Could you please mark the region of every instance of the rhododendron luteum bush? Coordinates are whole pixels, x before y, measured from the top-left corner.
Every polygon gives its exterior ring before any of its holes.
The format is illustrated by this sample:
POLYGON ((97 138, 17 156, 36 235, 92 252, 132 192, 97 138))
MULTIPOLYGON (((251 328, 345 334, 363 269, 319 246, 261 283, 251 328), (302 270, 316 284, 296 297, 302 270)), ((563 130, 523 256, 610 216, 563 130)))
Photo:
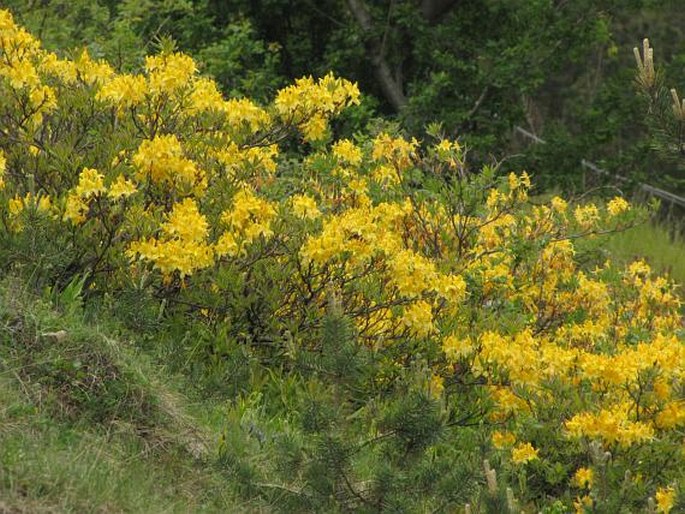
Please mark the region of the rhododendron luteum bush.
POLYGON ((334 138, 331 119, 360 98, 355 84, 329 75, 318 80, 304 78, 277 93, 272 105, 260 106, 247 99, 224 99, 214 82, 200 76, 191 57, 169 51, 147 58, 141 74, 121 74, 84 52, 66 60, 42 49, 35 39, 16 25, 7 11, 0 11, 0 158, 3 229, 10 241, 41 225, 69 257, 56 280, 87 272, 91 289, 111 292, 131 288, 182 301, 211 322, 250 328, 249 335, 235 332, 247 344, 281 340, 312 347, 318 343, 309 334, 333 301, 355 323, 359 343, 369 346, 385 365, 378 389, 401 376, 400 369, 420 362, 430 371, 425 390, 448 410, 476 386, 484 430, 492 430, 492 456, 513 472, 530 467, 545 477, 562 461, 562 481, 582 506, 600 500, 591 477, 601 472, 592 451, 610 451, 622 486, 645 496, 667 488, 685 466, 683 379, 685 356, 678 299, 669 280, 653 275, 648 265, 639 261, 620 271, 608 262, 594 269, 580 269, 575 257, 577 239, 627 227, 636 212, 620 197, 603 206, 571 206, 558 196, 542 206, 528 202, 530 182, 525 172, 497 178, 492 169, 470 174, 464 167, 462 150, 456 141, 444 140, 423 147, 415 140, 384 133, 354 141, 334 138), (245 314, 230 303, 246 293, 257 295, 262 321, 239 321, 245 314))

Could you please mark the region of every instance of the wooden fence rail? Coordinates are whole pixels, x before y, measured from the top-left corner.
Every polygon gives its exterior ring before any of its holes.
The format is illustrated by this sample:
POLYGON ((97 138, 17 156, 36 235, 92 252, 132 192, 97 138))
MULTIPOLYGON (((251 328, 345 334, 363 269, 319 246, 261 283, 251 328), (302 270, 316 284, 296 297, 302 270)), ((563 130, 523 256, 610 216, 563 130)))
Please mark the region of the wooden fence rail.
MULTIPOLYGON (((637 183, 638 187, 643 191, 653 196, 655 196, 674 204, 685 207, 685 198, 681 197, 670 192, 644 183, 637 183)), ((610 172, 601 168, 594 163, 581 158, 580 164, 583 168, 588 169, 599 175, 604 175, 625 183, 632 182, 627 178, 610 172)), ((546 144, 546 141, 525 129, 519 126, 515 126, 515 131, 530 139, 536 143, 541 144, 546 144)))

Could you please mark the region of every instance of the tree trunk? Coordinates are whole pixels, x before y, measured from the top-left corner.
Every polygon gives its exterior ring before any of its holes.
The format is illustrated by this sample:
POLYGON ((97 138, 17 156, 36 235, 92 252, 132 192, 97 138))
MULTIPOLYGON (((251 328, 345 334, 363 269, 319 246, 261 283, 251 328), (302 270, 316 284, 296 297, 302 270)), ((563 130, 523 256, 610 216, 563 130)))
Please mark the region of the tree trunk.
POLYGON ((373 67, 374 73, 385 97, 395 110, 398 111, 406 104, 407 100, 402 88, 402 84, 395 78, 385 57, 385 51, 381 42, 373 33, 373 22, 362 0, 347 0, 348 7, 356 20, 364 35, 365 39, 366 53, 373 67))
POLYGON ((459 0, 421 0, 421 6, 420 4, 421 11, 425 19, 432 25, 439 23, 443 16, 455 7, 459 0))

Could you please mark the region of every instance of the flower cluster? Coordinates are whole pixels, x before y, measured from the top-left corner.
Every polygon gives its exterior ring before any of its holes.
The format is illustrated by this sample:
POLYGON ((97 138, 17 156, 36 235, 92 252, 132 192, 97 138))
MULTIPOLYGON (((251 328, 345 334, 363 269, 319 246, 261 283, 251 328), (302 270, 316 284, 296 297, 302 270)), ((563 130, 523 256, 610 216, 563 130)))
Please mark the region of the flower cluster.
POLYGON ((345 107, 359 103, 359 91, 356 85, 348 81, 337 78, 330 74, 316 81, 311 77, 298 79, 295 84, 280 91, 276 97, 274 104, 279 116, 283 119, 297 124, 306 140, 315 141, 323 139, 327 133, 327 117, 335 114, 345 107))
MULTIPOLYGON (((108 291, 127 288, 136 276, 136 289, 193 296, 191 304, 203 313, 240 316, 240 308, 227 306, 217 277, 231 277, 257 299, 242 323, 282 348, 277 356, 290 355, 293 341, 317 349, 316 328, 332 304, 351 320, 357 342, 373 352, 380 369, 370 388, 380 391, 418 369, 424 372, 426 393, 452 415, 461 408, 481 413, 480 425, 492 432, 492 451, 516 470, 545 465, 561 452, 569 456, 567 486, 591 490, 598 481, 590 467, 580 467, 591 442, 613 453, 672 450, 674 466, 685 465, 683 451, 685 354, 679 298, 671 281, 655 274, 640 260, 621 270, 608 263, 593 268, 580 264, 578 241, 600 232, 627 228, 637 213, 624 199, 572 206, 558 196, 544 203, 528 201, 531 179, 526 173, 464 173, 464 151, 457 140, 422 142, 383 132, 372 137, 336 138, 329 120, 360 99, 355 84, 329 75, 317 80, 306 77, 278 92, 272 105, 260 106, 248 99, 224 99, 214 81, 200 76, 191 57, 169 52, 147 58, 141 74, 121 74, 84 53, 70 61, 42 50, 37 41, 0 10, 0 96, 10 99, 0 109, 8 138, 0 135, 0 216, 10 229, 28 211, 44 214, 55 234, 77 248, 72 266, 95 277, 92 285, 108 291), (300 134, 308 144, 294 152, 280 144, 288 134, 300 134), (551 420, 563 429, 541 438, 538 426, 551 420), (254 322, 256 309, 267 319, 254 322), (25 113, 22 117, 5 116, 8 111, 25 113)), ((665 470, 650 485, 664 511, 674 502, 665 470)), ((641 459, 632 457, 625 461, 639 468, 641 459)), ((228 320, 226 333, 241 325, 228 320)))

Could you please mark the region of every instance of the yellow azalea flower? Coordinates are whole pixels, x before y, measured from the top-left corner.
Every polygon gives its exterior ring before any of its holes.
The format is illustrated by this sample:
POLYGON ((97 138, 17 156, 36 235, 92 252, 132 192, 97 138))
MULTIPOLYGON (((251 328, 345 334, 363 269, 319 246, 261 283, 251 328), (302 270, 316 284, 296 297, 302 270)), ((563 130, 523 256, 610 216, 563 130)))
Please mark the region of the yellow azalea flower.
POLYGON ((575 472, 573 479, 573 483, 578 487, 583 488, 587 487, 590 490, 593 486, 594 477, 594 473, 591 468, 581 467, 575 472))
POLYGON ((16 196, 8 201, 8 209, 11 216, 17 216, 23 211, 24 207, 24 202, 22 198, 18 196, 16 196))
POLYGON ((362 160, 362 151, 353 143, 347 139, 342 139, 335 143, 332 148, 333 155, 341 161, 342 161, 353 166, 358 166, 362 160))
POLYGON ((516 441, 516 437, 513 433, 505 431, 496 431, 492 433, 491 439, 494 447, 498 449, 503 449, 512 446, 516 441))
POLYGON ((642 260, 636 260, 629 265, 627 271, 626 275, 634 282, 639 282, 641 284, 644 279, 648 278, 651 274, 651 267, 647 263, 642 260))
POLYGON ((232 175, 248 167, 254 170, 263 170, 269 173, 275 172, 277 165, 275 159, 278 155, 278 149, 277 145, 270 145, 261 147, 245 148, 241 148, 232 141, 230 144, 216 152, 216 157, 219 162, 225 166, 227 172, 232 175))
POLYGON ((73 224, 78 225, 82 223, 86 220, 86 216, 89 210, 88 203, 84 202, 81 196, 71 192, 67 197, 65 209, 63 217, 64 221, 69 221, 73 224))
POLYGON ((655 419, 655 422, 658 427, 662 429, 668 429, 685 424, 685 400, 676 400, 667 403, 657 415, 655 419))
MULTIPOLYGON (((247 125, 253 133, 264 128, 272 121, 267 111, 266 111, 250 100, 242 99, 231 99, 224 102, 221 109, 224 114, 229 125, 236 129, 240 129, 247 125)), ((274 144, 272 150, 278 151, 274 144)), ((250 150, 257 150, 256 147, 250 150)))
POLYGON ((376 161, 391 163, 398 173, 410 167, 415 156, 419 145, 418 141, 414 137, 409 141, 402 138, 394 138, 386 133, 381 133, 374 139, 373 144, 372 159, 376 161))
POLYGON ((575 207, 574 216, 576 220, 581 227, 586 230, 595 227, 600 218, 599 211, 597 207, 592 204, 587 204, 589 205, 575 207))
POLYGON ((669 384, 662 380, 655 380, 653 387, 654 393, 657 398, 662 401, 668 398, 671 392, 671 388, 669 384))
POLYGON ((505 202, 507 197, 502 193, 495 188, 489 190, 487 199, 486 200, 486 205, 490 211, 494 211, 504 202, 505 202))
POLYGON ((4 177, 6 170, 6 158, 2 150, 0 150, 0 190, 4 189, 5 186, 4 177))
POLYGON ((449 362, 455 362, 461 358, 470 355, 474 350, 471 340, 468 336, 465 338, 460 338, 452 334, 450 334, 442 340, 442 348, 449 362))
POLYGON ((151 140, 144 140, 132 158, 133 163, 138 171, 139 178, 143 181, 150 178, 154 183, 181 186, 186 190, 194 186, 199 186, 202 190, 206 185, 206 178, 204 172, 198 169, 193 161, 185 157, 182 144, 174 134, 156 136, 151 140))
POLYGON ((526 463, 532 460, 538 459, 538 450, 533 447, 530 443, 521 443, 512 449, 512 462, 515 464, 521 464, 526 463))
POLYGON ((193 89, 190 95, 190 104, 189 111, 193 114, 199 114, 208 111, 221 111, 224 107, 224 102, 223 97, 217 86, 216 82, 210 79, 202 78, 192 84, 193 89))
POLYGON ((250 241, 260 236, 268 237, 272 235, 271 224, 272 219, 276 216, 276 210, 274 205, 265 199, 257 197, 250 189, 246 188, 235 194, 231 208, 227 209, 222 213, 221 220, 227 225, 229 229, 250 241))
POLYGON ((138 258, 151 261, 156 269, 166 276, 170 276, 173 272, 178 272, 181 277, 191 275, 197 270, 209 267, 214 264, 214 256, 212 247, 202 242, 175 239, 166 241, 157 239, 149 239, 132 242, 127 253, 132 259, 138 258))
POLYGON ((321 214, 314 199, 307 195, 301 194, 303 195, 297 195, 292 198, 293 211, 296 216, 306 219, 314 219, 320 216, 321 214))
POLYGON ((396 170, 393 167, 386 164, 380 164, 374 168, 371 174, 373 180, 383 185, 390 185, 397 184, 399 181, 396 170))
POLYGON ((144 76, 138 75, 123 74, 112 78, 102 84, 96 98, 101 101, 117 107, 121 110, 139 105, 144 101, 147 91, 147 84, 144 76))
POLYGON ((629 210, 630 206, 626 200, 620 197, 615 197, 608 203, 607 208, 608 213, 612 216, 617 216, 626 211, 629 210))
POLYGON ((328 125, 327 118, 349 105, 358 104, 360 95, 357 85, 348 81, 337 78, 333 74, 329 74, 316 81, 311 77, 304 77, 296 80, 294 84, 280 90, 277 94, 274 104, 279 115, 284 121, 297 124, 307 141, 317 141, 323 139, 327 134, 328 125))
POLYGON ((12 62, 2 70, 4 76, 8 79, 10 86, 14 89, 18 90, 26 88, 35 88, 40 85, 40 81, 36 67, 27 59, 12 62))
POLYGON ((181 53, 170 53, 153 56, 147 56, 145 60, 145 68, 148 75, 149 91, 155 94, 172 94, 182 87, 189 85, 191 79, 197 71, 196 65, 191 57, 181 53))
POLYGON ((209 225, 205 216, 201 214, 195 201, 189 197, 180 202, 175 204, 165 223, 162 226, 163 231, 170 237, 177 238, 186 242, 197 242, 205 240, 208 234, 209 225))
POLYGON ((425 337, 434 332, 436 327, 433 324, 433 318, 431 306, 427 302, 420 300, 407 307, 402 318, 402 322, 410 331, 414 335, 418 337, 425 337))
POLYGON ((560 214, 564 214, 567 210, 568 206, 567 202, 561 198, 557 196, 556 196, 554 197, 553 197, 550 203, 551 203, 552 209, 556 212, 560 214))
POLYGON ((458 275, 447 275, 437 274, 435 278, 433 287, 440 297, 453 304, 457 304, 462 302, 466 295, 466 283, 462 276, 458 275))
POLYGON ((433 285, 436 275, 436 268, 433 262, 419 254, 410 250, 401 250, 394 255, 388 260, 389 276, 390 283, 397 287, 399 293, 405 296, 417 296, 421 294, 429 287, 433 285))
POLYGON ((75 63, 71 61, 59 59, 55 53, 51 52, 43 56, 39 68, 41 72, 59 78, 64 84, 71 85, 77 81, 77 71, 75 63))
POLYGON ((49 196, 40 194, 36 197, 31 193, 27 193, 22 197, 16 194, 8 203, 8 210, 11 216, 15 217, 17 216, 26 209, 35 209, 36 211, 45 213, 50 211, 53 205, 49 196))
POLYGON ((240 246, 233 233, 228 232, 224 232, 220 237, 214 247, 214 250, 217 256, 228 256, 230 257, 238 255, 240 246))
POLYGON ((663 488, 661 487, 657 489, 656 493, 657 511, 667 514, 671 511, 675 503, 676 493, 675 489, 670 486, 663 488))
POLYGON ((440 398, 444 390, 444 378, 437 374, 432 374, 429 385, 429 391, 432 397, 436 399, 440 398))
POLYGON ((74 63, 78 72, 80 78, 88 85, 101 84, 105 83, 114 75, 114 71, 109 64, 101 60, 93 61, 88 53, 87 49, 84 49, 74 63))
POLYGON ((450 141, 446 139, 442 139, 434 148, 439 160, 448 164, 451 166, 456 166, 460 159, 460 153, 461 147, 457 141, 450 141))
POLYGON ((115 181, 111 184, 107 193, 109 197, 116 200, 116 199, 128 197, 137 191, 136 185, 131 181, 127 180, 124 176, 120 174, 115 181))
POLYGON ((325 117, 320 114, 313 115, 300 126, 305 140, 312 142, 324 139, 327 134, 328 128, 328 124, 325 117))
POLYGON ((573 504, 576 510, 576 514, 586 514, 587 510, 592 508, 594 502, 590 496, 586 495, 576 498, 573 504))
POLYGON ((515 191, 517 189, 521 186, 521 183, 518 176, 515 173, 511 172, 508 176, 508 182, 509 188, 511 191, 515 191))
POLYGON ((29 95, 29 99, 32 107, 37 110, 44 111, 52 110, 57 107, 57 102, 55 90, 48 86, 42 85, 44 86, 39 86, 32 89, 29 95))
POLYGON ((87 198, 106 191, 104 184, 104 176, 94 169, 90 168, 84 168, 79 176, 79 182, 75 189, 75 193, 82 198, 87 198))
POLYGON ((602 409, 596 414, 585 412, 578 413, 565 423, 566 428, 572 437, 578 437, 585 436, 589 438, 601 438, 608 443, 618 443, 622 446, 627 447, 640 442, 648 441, 654 437, 654 429, 649 425, 643 422, 629 420, 628 412, 631 405, 619 404, 607 409, 602 409))

